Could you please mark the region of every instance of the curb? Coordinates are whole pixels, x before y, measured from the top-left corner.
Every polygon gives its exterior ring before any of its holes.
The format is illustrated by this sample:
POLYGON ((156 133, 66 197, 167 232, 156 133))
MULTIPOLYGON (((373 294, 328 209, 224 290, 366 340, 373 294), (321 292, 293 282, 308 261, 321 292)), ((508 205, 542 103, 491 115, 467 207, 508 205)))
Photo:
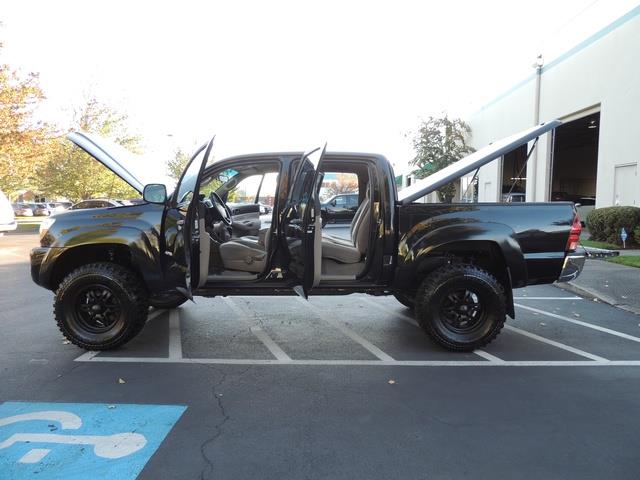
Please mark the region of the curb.
POLYGON ((640 315, 640 307, 636 307, 631 305, 617 303, 617 301, 611 297, 603 295, 601 293, 586 287, 581 287, 568 283, 554 283, 553 286, 560 289, 565 290, 578 295, 592 300, 596 300, 637 315, 640 315))

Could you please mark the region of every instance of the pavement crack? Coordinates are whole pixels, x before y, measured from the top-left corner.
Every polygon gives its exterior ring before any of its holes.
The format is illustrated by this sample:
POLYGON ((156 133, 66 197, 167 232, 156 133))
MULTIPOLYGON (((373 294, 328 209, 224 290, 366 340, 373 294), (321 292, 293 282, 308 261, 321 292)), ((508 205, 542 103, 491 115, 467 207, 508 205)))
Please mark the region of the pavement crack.
MULTIPOLYGON (((214 471, 214 464, 212 459, 207 452, 208 448, 214 444, 218 438, 222 435, 224 426, 231 418, 227 412, 223 400, 223 394, 217 390, 225 383, 229 375, 221 369, 212 365, 202 365, 220 375, 220 379, 211 387, 211 393, 213 401, 221 416, 221 420, 213 426, 213 434, 202 443, 200 447, 200 451, 203 459, 205 461, 205 465, 200 475, 200 479, 203 480, 210 478, 214 471)), ((240 372, 237 376, 242 376, 254 366, 249 366, 240 372)))

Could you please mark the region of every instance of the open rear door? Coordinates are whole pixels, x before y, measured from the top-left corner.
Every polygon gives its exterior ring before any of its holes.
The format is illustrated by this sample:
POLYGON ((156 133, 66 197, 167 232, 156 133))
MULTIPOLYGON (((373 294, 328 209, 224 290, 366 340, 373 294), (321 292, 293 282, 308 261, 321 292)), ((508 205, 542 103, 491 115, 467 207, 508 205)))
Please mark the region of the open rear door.
POLYGON ((192 299, 192 289, 197 286, 200 275, 200 263, 199 226, 196 218, 199 204, 199 189, 204 169, 210 156, 215 136, 206 146, 201 147, 191 159, 183 173, 172 199, 173 206, 177 211, 179 217, 178 222, 178 243, 182 242, 184 255, 182 259, 176 259, 179 263, 183 263, 185 274, 185 284, 184 291, 180 289, 188 298, 192 299))
POLYGON ((326 149, 326 143, 323 149, 318 148, 304 154, 293 176, 287 204, 281 218, 281 234, 285 247, 289 254, 289 272, 293 275, 296 282, 294 289, 302 298, 307 298, 309 291, 320 282, 321 266, 321 226, 320 203, 318 195, 323 175, 318 171, 326 149))

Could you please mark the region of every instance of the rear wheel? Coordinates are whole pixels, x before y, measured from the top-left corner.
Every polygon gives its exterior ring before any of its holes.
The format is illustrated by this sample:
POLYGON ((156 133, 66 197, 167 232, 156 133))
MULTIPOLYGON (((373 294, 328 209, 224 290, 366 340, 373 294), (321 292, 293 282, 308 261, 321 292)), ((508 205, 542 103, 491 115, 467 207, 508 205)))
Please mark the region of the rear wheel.
POLYGON ((498 335, 506 319, 506 301, 503 287, 491 274, 475 266, 466 264, 451 264, 438 269, 425 278, 418 290, 416 297, 416 317, 420 325, 432 339, 445 348, 456 351, 470 351, 488 344, 498 335))
POLYGON ((167 293, 151 295, 149 299, 149 305, 155 308, 164 309, 177 308, 188 300, 183 294, 176 292, 167 293))
POLYGON ((68 274, 57 289, 54 301, 54 313, 57 324, 64 336, 74 344, 88 350, 108 350, 122 345, 136 336, 144 326, 148 311, 148 300, 146 290, 141 280, 133 272, 119 265, 108 263, 95 263, 80 267, 68 274))

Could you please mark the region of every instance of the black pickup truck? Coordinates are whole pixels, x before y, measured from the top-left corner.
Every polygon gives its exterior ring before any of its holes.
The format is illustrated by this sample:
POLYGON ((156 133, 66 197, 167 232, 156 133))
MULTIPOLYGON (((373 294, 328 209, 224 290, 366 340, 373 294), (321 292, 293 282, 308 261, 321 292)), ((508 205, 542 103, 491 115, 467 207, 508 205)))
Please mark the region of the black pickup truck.
POLYGON ((31 271, 34 282, 55 292, 54 309, 56 321, 64 336, 76 345, 91 350, 113 349, 132 339, 144 327, 149 307, 172 308, 195 296, 256 295, 339 295, 359 292, 375 295, 392 295, 413 310, 422 328, 438 343, 449 350, 469 351, 487 344, 499 334, 507 315, 514 318, 513 288, 573 279, 580 273, 585 258, 575 253, 582 227, 572 202, 504 204, 472 203, 450 204, 416 203, 422 196, 555 128, 560 122, 554 120, 491 145, 398 193, 391 164, 380 154, 332 153, 319 148, 309 153, 295 152, 237 156, 208 164, 214 140, 197 150, 171 195, 162 183, 147 183, 129 170, 114 145, 84 133, 73 133, 67 137, 138 190, 146 201, 142 204, 62 213, 43 222, 40 233, 41 246, 31 251, 31 271), (326 235, 321 228, 319 193, 324 172, 341 172, 358 175, 359 206, 351 224, 349 239, 326 235), (275 197, 269 223, 261 220, 258 193, 242 203, 232 201, 247 192, 238 185, 262 186, 266 178, 272 178, 275 197))

